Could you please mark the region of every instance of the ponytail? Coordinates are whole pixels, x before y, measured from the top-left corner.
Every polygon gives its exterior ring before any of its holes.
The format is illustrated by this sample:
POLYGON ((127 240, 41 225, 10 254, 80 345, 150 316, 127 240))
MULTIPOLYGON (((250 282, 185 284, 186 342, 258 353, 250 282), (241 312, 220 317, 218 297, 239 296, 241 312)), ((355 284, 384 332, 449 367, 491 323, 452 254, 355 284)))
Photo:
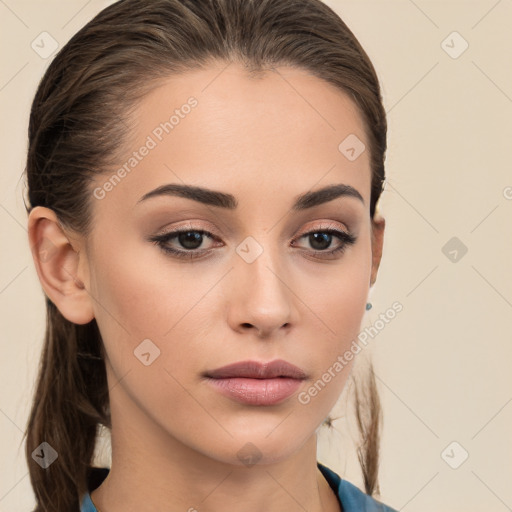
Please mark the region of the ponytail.
POLYGON ((98 423, 110 427, 110 416, 105 412, 108 408, 108 391, 104 361, 101 352, 101 339, 95 320, 86 325, 76 325, 66 320, 47 297, 47 326, 34 397, 27 425, 26 455, 31 483, 34 490, 37 504, 33 512, 60 512, 78 510, 80 498, 87 489, 87 473, 94 451, 98 423))

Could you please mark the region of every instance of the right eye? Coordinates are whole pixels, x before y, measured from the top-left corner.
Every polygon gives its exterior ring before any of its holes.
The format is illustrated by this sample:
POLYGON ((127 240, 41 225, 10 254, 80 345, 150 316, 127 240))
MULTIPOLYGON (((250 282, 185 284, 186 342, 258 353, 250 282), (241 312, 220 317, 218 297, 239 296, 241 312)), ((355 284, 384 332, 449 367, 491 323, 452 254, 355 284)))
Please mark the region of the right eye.
POLYGON ((185 229, 180 229, 153 236, 150 240, 157 245, 166 253, 179 258, 193 259, 203 256, 211 251, 211 249, 198 249, 204 241, 205 236, 212 240, 218 240, 212 233, 201 229, 187 228, 185 229), (183 250, 172 246, 171 243, 174 239, 180 244, 183 250))

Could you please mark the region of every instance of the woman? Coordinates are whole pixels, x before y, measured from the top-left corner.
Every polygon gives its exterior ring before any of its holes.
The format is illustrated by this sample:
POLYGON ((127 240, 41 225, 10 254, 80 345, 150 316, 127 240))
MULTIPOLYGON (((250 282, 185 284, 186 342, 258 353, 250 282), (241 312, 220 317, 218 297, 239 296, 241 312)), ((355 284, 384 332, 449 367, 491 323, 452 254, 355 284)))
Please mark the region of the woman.
POLYGON ((376 71, 353 34, 334 12, 318 0, 121 0, 102 11, 65 45, 49 67, 38 88, 31 111, 27 165, 29 236, 37 272, 47 299, 47 331, 36 392, 27 429, 27 458, 38 511, 223 510, 393 511, 372 496, 378 492, 379 403, 371 371, 366 401, 358 397, 358 418, 364 442, 360 455, 366 493, 316 461, 316 433, 341 395, 354 363, 350 354, 381 259, 385 221, 375 209, 385 180, 386 121, 376 71), (112 468, 91 467, 97 432, 101 424, 112 431, 112 468))

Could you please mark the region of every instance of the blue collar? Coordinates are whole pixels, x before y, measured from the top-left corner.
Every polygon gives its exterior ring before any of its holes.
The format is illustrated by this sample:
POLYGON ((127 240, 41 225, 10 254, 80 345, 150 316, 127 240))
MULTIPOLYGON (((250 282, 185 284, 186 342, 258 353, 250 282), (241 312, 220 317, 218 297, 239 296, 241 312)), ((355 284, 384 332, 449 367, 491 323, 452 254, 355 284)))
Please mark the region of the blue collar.
POLYGON ((343 479, 336 473, 317 461, 317 466, 324 476, 338 498, 342 512, 397 512, 396 510, 378 501, 365 493, 347 480, 343 479))

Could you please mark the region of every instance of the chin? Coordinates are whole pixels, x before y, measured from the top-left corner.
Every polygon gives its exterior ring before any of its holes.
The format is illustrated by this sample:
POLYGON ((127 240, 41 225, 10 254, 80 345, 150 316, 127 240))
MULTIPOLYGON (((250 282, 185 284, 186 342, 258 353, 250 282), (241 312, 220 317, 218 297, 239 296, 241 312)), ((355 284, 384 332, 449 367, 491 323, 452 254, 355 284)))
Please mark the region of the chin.
POLYGON ((217 453, 215 457, 225 463, 240 466, 245 466, 249 468, 255 465, 267 465, 282 462, 292 456, 315 432, 298 432, 283 428, 279 433, 280 427, 274 422, 270 428, 268 424, 262 425, 262 429, 254 429, 247 431, 240 432, 240 435, 235 435, 229 442, 222 454, 217 453))

